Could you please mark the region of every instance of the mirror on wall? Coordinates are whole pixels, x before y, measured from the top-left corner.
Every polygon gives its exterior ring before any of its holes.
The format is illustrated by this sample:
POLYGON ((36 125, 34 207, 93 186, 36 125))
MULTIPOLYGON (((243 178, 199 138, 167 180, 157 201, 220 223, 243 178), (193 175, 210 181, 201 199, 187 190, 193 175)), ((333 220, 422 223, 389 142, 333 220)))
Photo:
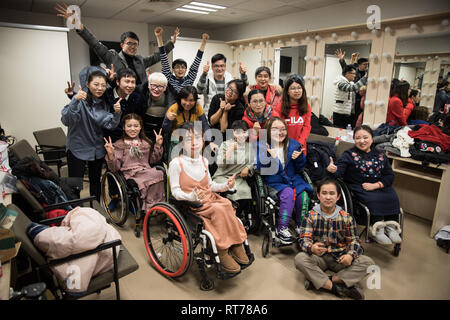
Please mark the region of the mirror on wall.
POLYGON ((307 46, 282 47, 278 49, 280 53, 276 52, 277 57, 279 53, 279 57, 280 58, 276 57, 277 64, 275 67, 278 72, 274 77, 274 83, 277 83, 283 87, 286 80, 290 75, 294 74, 298 74, 304 77, 306 70, 306 61, 305 61, 307 46), (276 82, 276 78, 278 81, 276 82))
MULTIPOLYGON (((415 99, 415 105, 427 108, 429 114, 438 109, 442 108, 441 104, 445 105, 450 102, 435 98, 438 93, 442 96, 441 90, 446 90, 441 86, 448 78, 448 74, 450 70, 450 32, 441 32, 432 34, 418 35, 417 34, 398 38, 396 45, 396 51, 395 61, 393 69, 393 78, 408 81, 411 90, 418 90, 418 95, 415 99)), ((417 120, 413 118, 415 113, 412 113, 407 120, 417 120)))
POLYGON ((395 62, 393 69, 393 75, 392 77, 396 79, 408 81, 411 88, 417 89, 421 90, 422 88, 426 64, 425 62, 395 62))
POLYGON ((332 122, 335 127, 345 128, 350 123, 353 129, 359 117, 362 112, 361 107, 361 94, 364 95, 363 90, 357 93, 339 90, 337 84, 341 81, 357 82, 363 76, 367 73, 369 65, 368 60, 359 65, 355 62, 362 58, 368 59, 371 49, 371 40, 354 41, 339 43, 325 44, 325 64, 323 82, 323 86, 320 113, 332 122), (344 78, 343 73, 343 68, 336 53, 340 50, 344 54, 343 58, 347 66, 354 62, 356 70, 349 73, 344 78), (353 53, 355 61, 351 61, 353 53))

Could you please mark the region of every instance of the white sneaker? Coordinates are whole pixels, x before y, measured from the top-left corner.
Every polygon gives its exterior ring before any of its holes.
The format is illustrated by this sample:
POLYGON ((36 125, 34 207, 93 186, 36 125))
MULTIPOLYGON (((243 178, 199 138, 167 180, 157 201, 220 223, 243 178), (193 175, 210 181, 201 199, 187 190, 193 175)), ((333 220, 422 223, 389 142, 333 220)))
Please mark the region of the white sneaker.
POLYGON ((291 243, 295 242, 295 238, 292 235, 288 228, 283 228, 276 232, 275 236, 281 240, 281 242, 290 244, 291 243))

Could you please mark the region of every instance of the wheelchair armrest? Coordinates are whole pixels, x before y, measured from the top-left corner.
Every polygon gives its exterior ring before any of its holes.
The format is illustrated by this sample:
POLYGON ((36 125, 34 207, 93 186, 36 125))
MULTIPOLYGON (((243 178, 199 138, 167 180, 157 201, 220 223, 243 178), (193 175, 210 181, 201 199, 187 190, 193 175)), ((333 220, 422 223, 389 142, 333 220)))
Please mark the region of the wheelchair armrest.
POLYGON ((164 174, 166 174, 166 170, 163 166, 157 165, 155 165, 154 168, 158 170, 163 171, 164 174))
POLYGON ((170 197, 169 202, 176 206, 187 207, 189 207, 195 209, 197 209, 203 206, 203 205, 201 202, 197 201, 179 200, 176 199, 172 197, 170 197))
POLYGON ((62 208, 69 205, 74 205, 84 203, 89 201, 91 203, 91 207, 93 201, 97 199, 96 198, 95 196, 90 196, 90 197, 79 199, 72 200, 64 202, 54 204, 46 206, 41 209, 35 209, 34 212, 40 213, 51 210, 55 209, 62 208))
POLYGON ((49 267, 61 264, 90 255, 94 254, 99 252, 113 247, 120 246, 122 243, 121 239, 117 239, 100 245, 97 248, 89 250, 76 254, 71 255, 64 258, 52 260, 47 263, 46 265, 40 267, 49 267))

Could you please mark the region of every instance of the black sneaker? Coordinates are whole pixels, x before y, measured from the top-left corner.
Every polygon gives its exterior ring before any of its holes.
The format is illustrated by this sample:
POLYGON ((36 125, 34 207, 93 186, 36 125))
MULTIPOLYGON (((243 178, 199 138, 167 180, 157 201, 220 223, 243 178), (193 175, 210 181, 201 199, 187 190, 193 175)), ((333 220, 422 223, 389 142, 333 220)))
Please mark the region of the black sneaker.
POLYGON ((313 284, 310 280, 306 279, 304 285, 306 290, 310 290, 314 289, 314 285, 313 284))
POLYGON ((364 300, 365 298, 364 293, 362 289, 355 286, 348 287, 344 285, 339 284, 335 284, 338 292, 340 296, 344 295, 353 299, 358 300, 364 300))

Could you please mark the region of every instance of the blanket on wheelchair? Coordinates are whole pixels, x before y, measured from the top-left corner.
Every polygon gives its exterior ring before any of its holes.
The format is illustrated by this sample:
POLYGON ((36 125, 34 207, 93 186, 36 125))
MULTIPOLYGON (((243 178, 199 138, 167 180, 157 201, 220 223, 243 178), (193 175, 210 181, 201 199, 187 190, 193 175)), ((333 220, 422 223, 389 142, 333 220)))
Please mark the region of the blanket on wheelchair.
MULTIPOLYGON (((29 236, 34 242, 35 246, 45 253, 48 260, 60 259, 75 254, 94 249, 104 243, 121 238, 120 234, 111 226, 107 224, 106 219, 97 211, 88 207, 76 207, 67 214, 59 227, 49 227, 35 223, 31 224, 27 231, 29 236)), ((67 292, 74 295, 86 292, 92 277, 98 274, 112 269, 113 265, 113 258, 112 249, 107 249, 94 254, 52 267, 52 269, 59 282, 67 292)), ((119 250, 115 251, 118 257, 119 250)))

